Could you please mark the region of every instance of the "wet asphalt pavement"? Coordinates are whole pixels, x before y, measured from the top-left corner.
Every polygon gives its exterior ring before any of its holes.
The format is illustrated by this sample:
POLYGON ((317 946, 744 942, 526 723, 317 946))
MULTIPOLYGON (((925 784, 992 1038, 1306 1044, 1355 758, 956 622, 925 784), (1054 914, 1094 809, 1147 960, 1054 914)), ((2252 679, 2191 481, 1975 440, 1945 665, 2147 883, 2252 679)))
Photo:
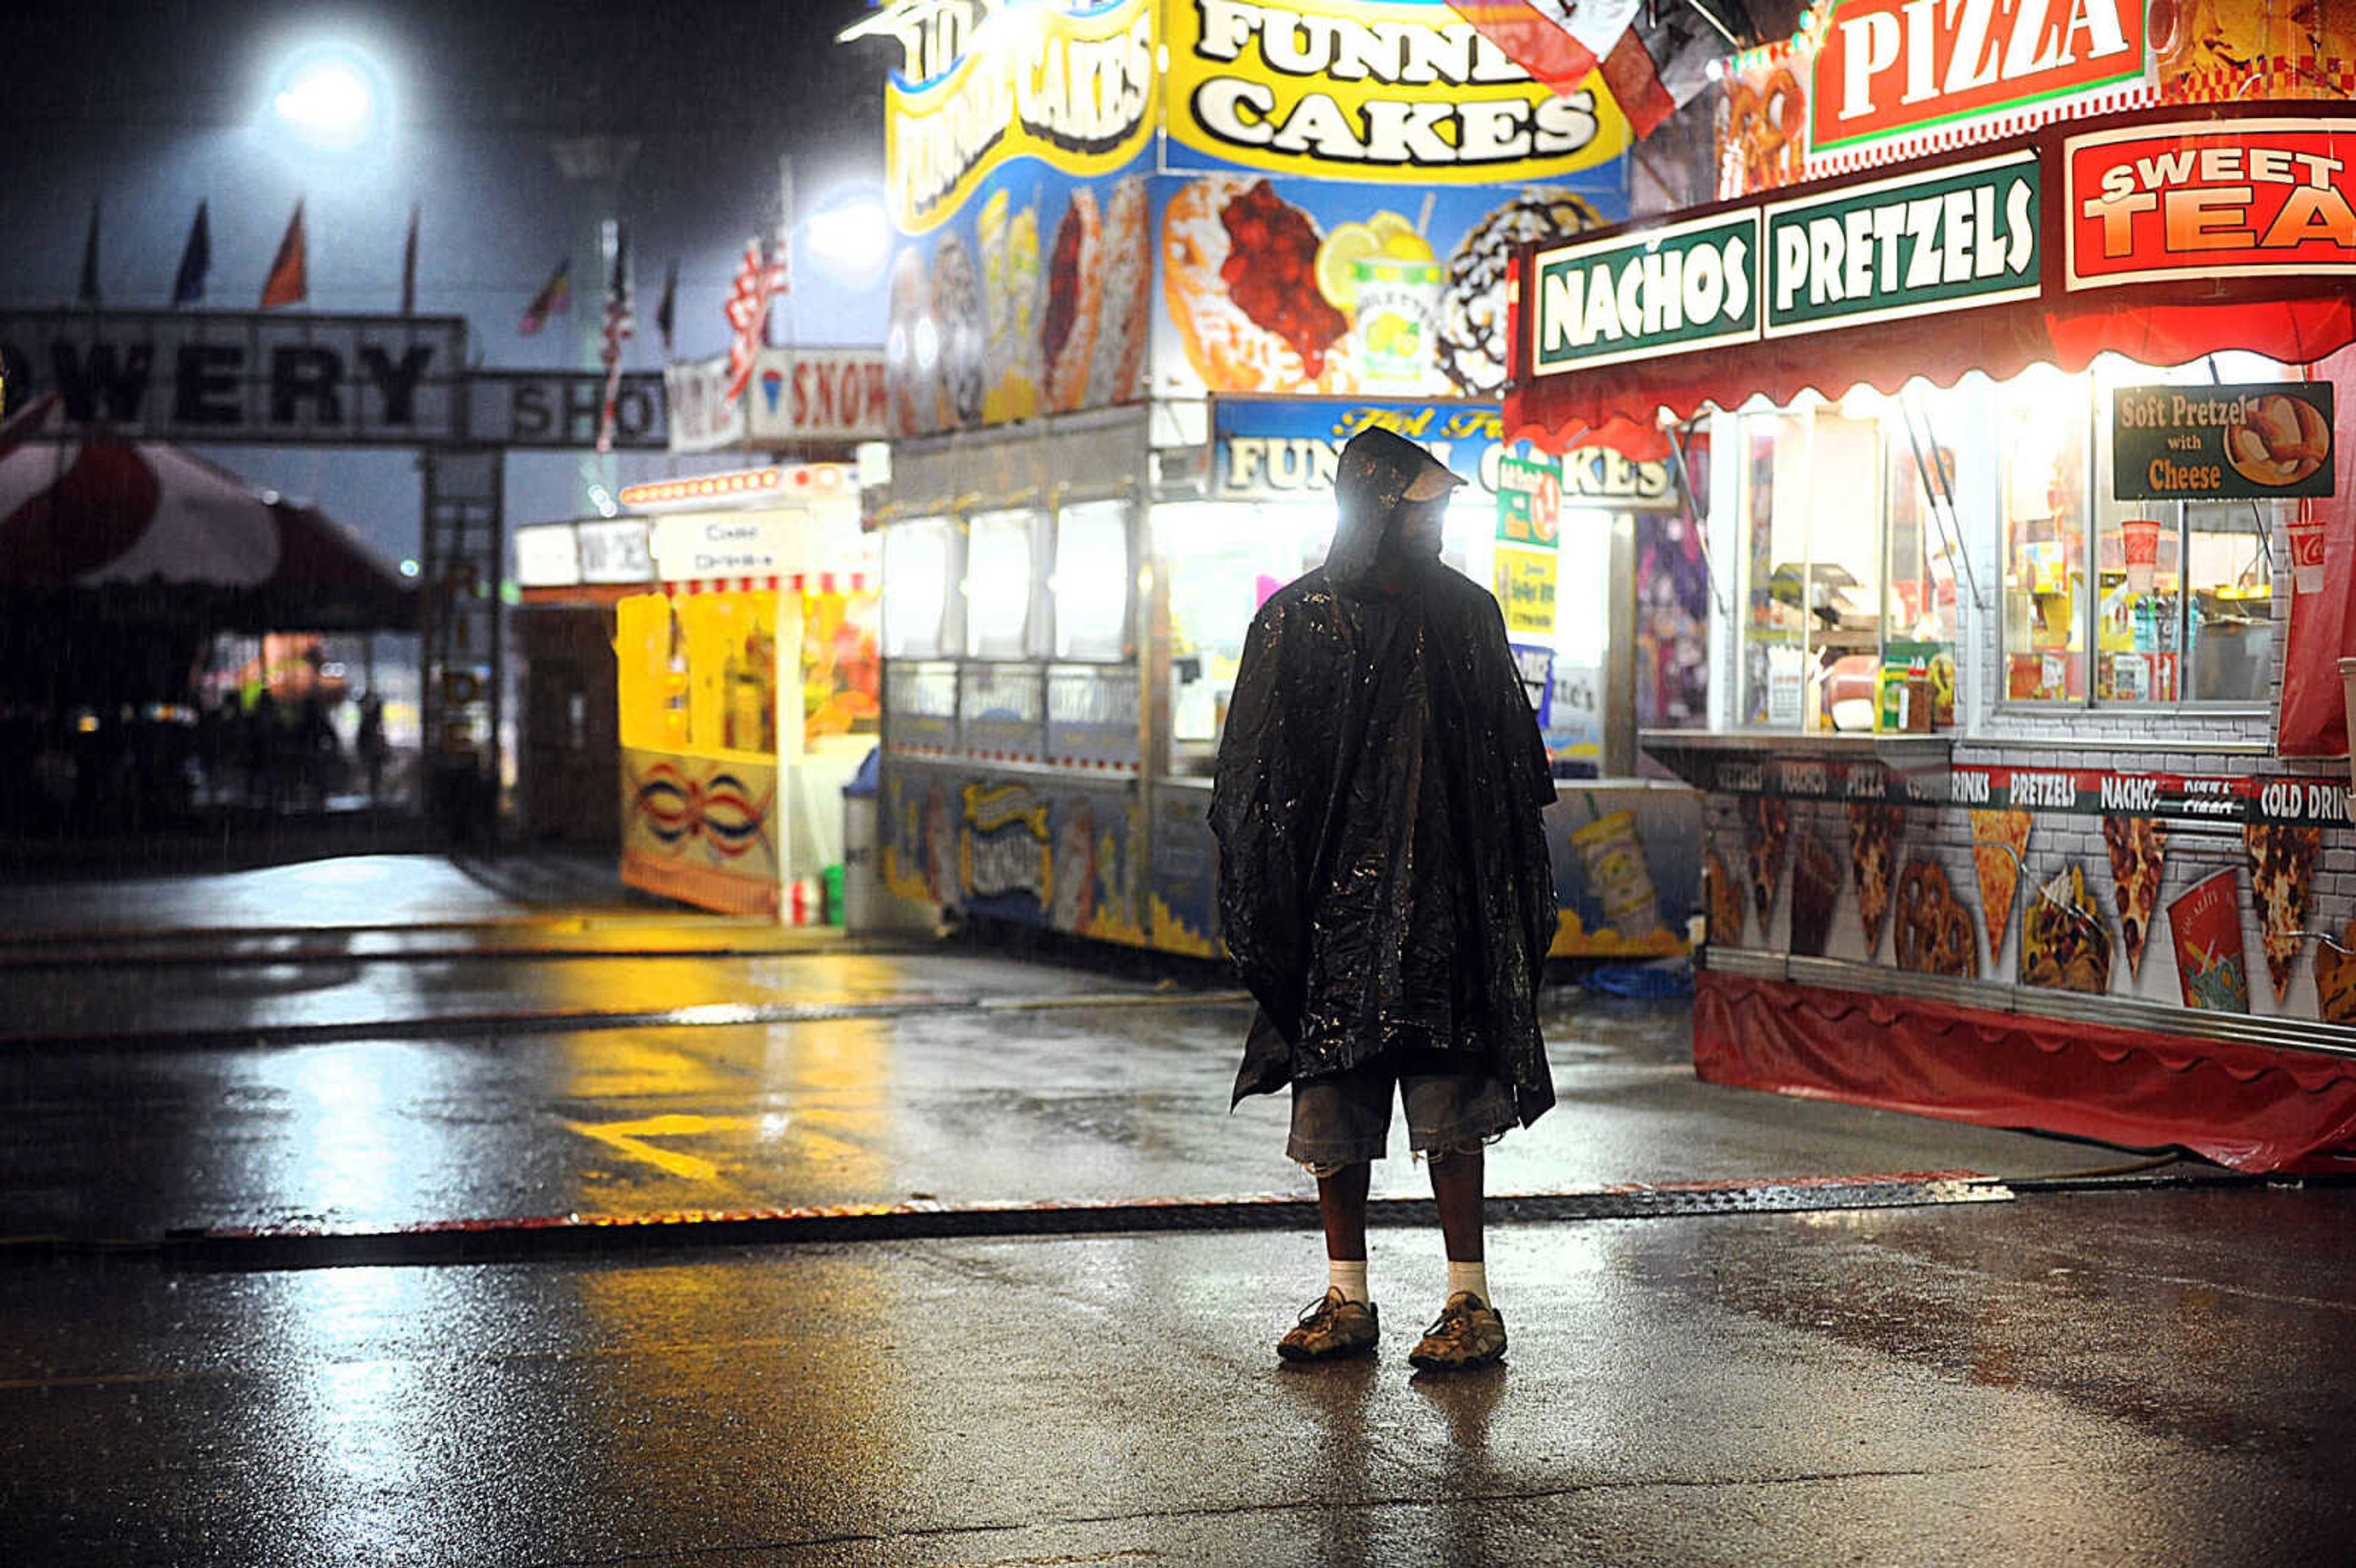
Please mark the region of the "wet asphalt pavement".
MULTIPOLYGON (((647 1249, 456 1266, 209 1269, 158 1243, 186 1227, 371 1227, 755 1209, 1306 1196, 1311 1184, 1280 1158, 1282 1105, 1225 1106, 1245 1011, 1207 976, 1010 957, 970 944, 880 946, 681 915, 576 884, 385 858, 182 883, 0 892, 0 1563, 2345 1563, 2356 1560, 2356 1501, 2339 1458, 2356 1412, 2356 1189, 2248 1185, 2087 1185, 2043 1178, 2136 1165, 2131 1152, 1711 1087, 1692 1078, 1681 1007, 1554 994, 1547 1017, 1560 1105, 1492 1153, 1492 1193, 1558 1193, 1625 1183, 1757 1184, 1901 1170, 1980 1172, 1979 1202, 1493 1226, 1490 1267, 1515 1339, 1505 1368, 1465 1378, 1410 1377, 1404 1352, 1440 1294, 1440 1252, 1428 1230, 1378 1230, 1372 1278, 1387 1332, 1376 1360, 1301 1371, 1274 1360, 1272 1339, 1322 1284, 1319 1241, 1308 1228, 647 1249)), ((1378 1195, 1423 1190, 1403 1157, 1378 1168, 1378 1195)))

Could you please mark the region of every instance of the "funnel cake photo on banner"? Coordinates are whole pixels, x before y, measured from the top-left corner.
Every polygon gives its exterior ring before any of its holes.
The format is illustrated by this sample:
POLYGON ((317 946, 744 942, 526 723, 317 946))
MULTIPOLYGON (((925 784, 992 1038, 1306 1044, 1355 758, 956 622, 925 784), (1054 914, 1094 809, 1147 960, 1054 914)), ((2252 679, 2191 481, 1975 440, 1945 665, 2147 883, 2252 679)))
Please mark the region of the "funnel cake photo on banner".
POLYGON ((1436 338, 1439 367, 1459 396, 1494 398, 1505 385, 1510 347, 1505 285, 1507 270, 1515 249, 1524 241, 1572 237, 1605 224, 1594 204, 1579 194, 1550 187, 1533 187, 1488 214, 1464 236, 1449 258, 1436 338))
POLYGON ((1093 407, 1133 400, 1143 395, 1146 352, 1151 312, 1152 267, 1148 236, 1149 205, 1145 177, 1135 174, 1117 180, 1103 213, 1098 252, 1103 277, 1099 318, 1088 375, 1087 405, 1093 407))
POLYGON ((2026 811, 1975 810, 1970 812, 1975 870, 1982 900, 1982 914, 1991 964, 1999 963, 2010 923, 2011 910, 2034 818, 2026 811))
POLYGON ((1867 955, 1869 959, 1878 951, 1892 895, 1896 849, 1904 831, 1904 809, 1894 805, 1859 801, 1847 805, 1852 861, 1867 955))
POLYGON ((1935 860, 1918 858, 1909 863, 1898 886, 1894 945, 1898 965, 1908 971, 1959 978, 1976 978, 1979 973, 1977 944, 1969 912, 1954 895, 1945 869, 1935 860))
POLYGON ((2020 984, 2099 995, 2109 989, 2112 939, 2079 863, 2074 860, 2024 901, 2019 976, 2020 984))
POLYGON ((1737 808, 1742 824, 1748 870, 1763 934, 1775 901, 1777 887, 1781 878, 1790 822, 1789 805, 1782 799, 1762 795, 1748 795, 1738 798, 1737 808))
POLYGON ((2319 827, 2254 823, 2245 826, 2244 837, 2252 870, 2252 892, 2260 915, 2265 959, 2276 1002, 2286 997, 2303 944, 2314 866, 2320 846, 2319 827))
POLYGON ((1039 321, 1044 399, 1049 411, 1072 411, 1085 405, 1103 305, 1105 280, 1101 219, 1094 192, 1085 186, 1073 187, 1047 254, 1043 281, 1044 302, 1039 321))
POLYGON ((922 251, 913 248, 903 250, 894 259, 889 277, 885 358, 894 431, 902 434, 922 433, 944 427, 948 407, 942 379, 938 330, 933 317, 932 284, 922 251))
POLYGON ((1844 879, 1840 863, 1814 833, 1803 832, 1794 842, 1789 945, 1793 953, 1807 956, 1824 956, 1844 879))
POLYGON ((957 234, 943 234, 933 262, 931 298, 940 356, 941 385, 948 404, 942 424, 969 424, 980 420, 984 408, 986 339, 980 282, 971 252, 957 234))
POLYGON ((983 276, 982 296, 987 331, 985 362, 989 383, 984 395, 984 420, 992 422, 1030 417, 1037 412, 1039 392, 1036 318, 1041 292, 1040 240, 1035 206, 1013 207, 1009 191, 992 192, 977 217, 976 230, 983 276))
POLYGON ((2153 916, 2158 907, 2163 872, 2166 836, 2161 825, 2149 817, 2115 816, 2104 818, 2103 831, 2114 876, 2115 897, 2131 976, 2138 975, 2153 916))
POLYGON ((1164 302, 1190 364, 1206 389, 1215 391, 1345 392, 1356 390, 1360 379, 1347 349, 1351 321, 1328 301, 1317 283, 1316 260, 1323 238, 1311 215, 1284 200, 1269 179, 1213 174, 1190 180, 1173 196, 1163 215, 1161 238, 1164 302))

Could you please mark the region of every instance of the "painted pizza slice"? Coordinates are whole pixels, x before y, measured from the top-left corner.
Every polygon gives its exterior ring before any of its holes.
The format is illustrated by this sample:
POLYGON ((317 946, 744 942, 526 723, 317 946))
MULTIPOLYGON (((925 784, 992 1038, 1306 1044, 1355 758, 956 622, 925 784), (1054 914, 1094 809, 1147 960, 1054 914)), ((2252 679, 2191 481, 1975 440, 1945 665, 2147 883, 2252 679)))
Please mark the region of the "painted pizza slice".
POLYGON ((1737 804, 1743 828, 1748 866, 1756 908, 1763 929, 1773 906, 1782 874, 1790 824, 1789 805, 1781 799, 1762 795, 1741 796, 1737 804))
POLYGON ((1970 814, 1976 875, 1982 899, 1982 913, 1991 964, 1999 961, 2010 923, 2012 907, 2034 819, 2029 812, 2013 810, 1973 810, 1970 814))
POLYGON ((2165 831, 2157 821, 2147 816, 2105 816, 2103 829, 2114 878, 2115 901, 2131 976, 2138 976, 2153 918, 2158 905, 2165 854, 2165 831))
POLYGON ((2252 887, 2260 915, 2265 955, 2277 1003, 2286 996, 2303 944, 2313 869, 2320 846, 2319 827, 2251 822, 2245 828, 2245 842, 2252 868, 2252 887))
POLYGON ((1903 832, 1904 814, 1902 807, 1883 803, 1852 802, 1847 806, 1853 870, 1867 954, 1869 958, 1878 949, 1893 892, 1894 856, 1903 832))

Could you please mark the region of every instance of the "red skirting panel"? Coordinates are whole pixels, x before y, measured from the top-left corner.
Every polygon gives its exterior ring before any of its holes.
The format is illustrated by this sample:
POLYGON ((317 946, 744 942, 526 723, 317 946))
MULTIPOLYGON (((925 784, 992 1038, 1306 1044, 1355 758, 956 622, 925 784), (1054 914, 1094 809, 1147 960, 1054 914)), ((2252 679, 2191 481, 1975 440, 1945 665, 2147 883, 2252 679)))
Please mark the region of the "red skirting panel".
POLYGON ((1926 999, 1888 997, 1702 971, 1697 977, 1695 1061, 1699 1076, 1713 1083, 1843 1101, 1998 1127, 2025 1127, 2136 1148, 2180 1147, 2242 1171, 2309 1173, 2356 1170, 2356 1060, 1956 1007, 1926 999))

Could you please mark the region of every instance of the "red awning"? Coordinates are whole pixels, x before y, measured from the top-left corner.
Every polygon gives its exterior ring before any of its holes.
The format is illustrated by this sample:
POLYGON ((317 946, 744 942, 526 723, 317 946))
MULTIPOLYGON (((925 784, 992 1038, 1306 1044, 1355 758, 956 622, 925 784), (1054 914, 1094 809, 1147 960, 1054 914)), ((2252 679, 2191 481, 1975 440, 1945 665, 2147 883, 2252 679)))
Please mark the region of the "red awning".
MULTIPOLYGON (((2042 220, 2043 288, 2040 297, 1676 354, 1540 377, 1527 375, 1527 316, 1519 299, 1515 307, 1515 378, 1505 399, 1505 434, 1552 451, 1602 444, 1636 460, 1655 461, 1670 454, 1663 418, 1681 422, 1709 407, 1729 411, 1760 395, 1782 406, 1810 391, 1832 400, 1861 383, 1891 394, 1918 377, 1948 388, 1974 370, 2003 381, 2039 363, 2076 372, 2107 351, 2155 367, 2177 366, 2223 350, 2247 350, 2288 364, 2310 363, 2356 342, 2356 309, 2348 278, 2312 275, 2187 279, 2069 292, 2063 283, 2065 238, 2058 164, 2063 137, 2093 130, 2094 121, 2058 124, 2029 137, 1974 147, 1923 166, 2036 147, 2044 155, 2046 208, 2042 220)), ((2103 125, 2205 118, 2204 111, 2179 109, 2113 117, 2103 125)), ((1837 190, 1861 177, 1773 192, 1777 201, 1837 190)), ((1760 206, 1763 197, 1700 208, 1702 216, 1760 206)), ((2277 114, 2317 113, 2324 105, 2265 104, 2277 114)), ((1526 278, 1540 243, 1532 243, 1518 257, 1518 275, 1526 278)), ((2349 123, 2340 105, 2317 118, 2349 123)))

